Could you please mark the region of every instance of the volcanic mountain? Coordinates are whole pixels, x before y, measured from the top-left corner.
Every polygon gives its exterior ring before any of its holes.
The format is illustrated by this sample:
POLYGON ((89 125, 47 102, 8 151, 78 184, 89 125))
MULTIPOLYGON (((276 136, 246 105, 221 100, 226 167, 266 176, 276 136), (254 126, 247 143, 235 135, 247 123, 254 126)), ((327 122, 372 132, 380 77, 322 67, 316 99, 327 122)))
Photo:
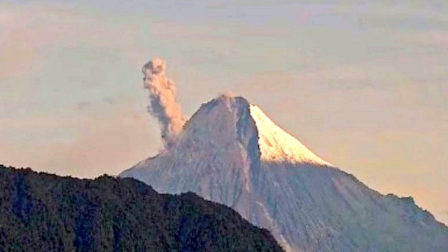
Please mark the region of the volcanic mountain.
POLYGON ((320 158, 269 119, 259 108, 241 97, 222 96, 203 105, 184 126, 174 145, 154 157, 149 158, 139 163, 132 168, 123 172, 120 176, 136 178, 150 185, 160 192, 177 194, 192 191, 207 199, 232 207, 253 224, 269 229, 286 251, 448 251, 448 228, 435 220, 430 213, 416 206, 412 198, 402 198, 392 195, 383 195, 369 188, 354 177, 320 158))

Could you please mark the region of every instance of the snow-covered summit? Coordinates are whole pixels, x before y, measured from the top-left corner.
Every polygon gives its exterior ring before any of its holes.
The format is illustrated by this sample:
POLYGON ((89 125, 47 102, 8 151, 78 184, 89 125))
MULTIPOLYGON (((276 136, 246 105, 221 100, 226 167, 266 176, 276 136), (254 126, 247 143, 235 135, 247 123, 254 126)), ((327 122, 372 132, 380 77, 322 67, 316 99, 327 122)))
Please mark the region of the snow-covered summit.
POLYGON ((204 104, 194 116, 189 120, 180 139, 190 138, 192 134, 197 142, 199 136, 198 132, 202 133, 202 137, 212 141, 219 139, 220 143, 227 141, 233 136, 240 138, 245 138, 241 135, 251 132, 256 140, 260 154, 261 161, 270 162, 277 162, 297 164, 311 164, 323 166, 332 166, 331 164, 323 160, 311 151, 297 139, 278 126, 257 106, 251 103, 243 97, 234 97, 226 95, 222 95, 208 103, 204 104))
POLYGON ((256 124, 258 130, 259 140, 259 145, 261 153, 261 157, 263 161, 280 162, 302 163, 306 163, 319 165, 332 166, 331 164, 323 160, 311 151, 298 140, 282 129, 278 126, 268 117, 264 113, 257 105, 250 105, 250 113, 256 124))
POLYGON ((437 222, 431 214, 417 207, 413 201, 392 196, 384 196, 366 186, 351 175, 344 172, 324 161, 305 147, 302 143, 276 125, 256 106, 241 97, 222 96, 203 105, 186 123, 170 148, 151 158, 145 160, 124 172, 119 176, 136 178, 148 184, 161 193, 179 193, 192 191, 205 198, 232 207, 253 224, 268 229, 288 252, 321 251, 448 251, 448 228, 437 222))

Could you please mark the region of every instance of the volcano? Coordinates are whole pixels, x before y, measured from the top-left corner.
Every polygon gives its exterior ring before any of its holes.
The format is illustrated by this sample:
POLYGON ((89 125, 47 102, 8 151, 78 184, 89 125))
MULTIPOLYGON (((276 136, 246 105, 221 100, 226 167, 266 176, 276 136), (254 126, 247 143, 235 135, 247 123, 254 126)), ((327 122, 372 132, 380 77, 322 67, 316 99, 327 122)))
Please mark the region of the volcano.
POLYGON ((354 177, 317 156, 298 140, 279 127, 258 107, 241 97, 221 96, 203 105, 184 126, 175 143, 154 157, 150 157, 119 175, 123 177, 133 177, 150 185, 159 192, 178 194, 191 191, 207 199, 230 206, 255 225, 269 229, 286 251, 448 251, 448 228, 435 220, 430 213, 418 207, 410 197, 402 198, 392 195, 383 195, 369 188, 354 177))

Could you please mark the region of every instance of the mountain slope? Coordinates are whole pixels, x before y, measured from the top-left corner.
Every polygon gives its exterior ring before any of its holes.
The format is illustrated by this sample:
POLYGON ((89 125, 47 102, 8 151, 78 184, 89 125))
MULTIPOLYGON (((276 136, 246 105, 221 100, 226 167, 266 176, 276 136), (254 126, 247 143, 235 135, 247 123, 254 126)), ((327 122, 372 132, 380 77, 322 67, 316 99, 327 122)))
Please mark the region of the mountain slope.
POLYGON ((258 108, 243 98, 222 96, 202 106, 187 123, 174 146, 154 157, 143 161, 119 175, 125 177, 133 177, 149 184, 161 192, 178 193, 192 191, 210 200, 222 203, 235 209, 244 217, 254 224, 269 229, 286 250, 291 251, 448 251, 448 228, 437 222, 430 213, 417 207, 411 198, 399 198, 392 195, 384 196, 368 188, 354 177, 334 167, 314 154, 297 140, 279 128, 258 108))
POLYGON ((282 251, 269 232, 252 226, 235 212, 227 207, 207 201, 191 193, 176 196, 159 194, 150 187, 133 179, 117 179, 106 176, 93 180, 83 180, 33 172, 29 169, 17 170, 0 166, 0 251, 186 251, 233 251, 237 252, 250 251, 282 251))

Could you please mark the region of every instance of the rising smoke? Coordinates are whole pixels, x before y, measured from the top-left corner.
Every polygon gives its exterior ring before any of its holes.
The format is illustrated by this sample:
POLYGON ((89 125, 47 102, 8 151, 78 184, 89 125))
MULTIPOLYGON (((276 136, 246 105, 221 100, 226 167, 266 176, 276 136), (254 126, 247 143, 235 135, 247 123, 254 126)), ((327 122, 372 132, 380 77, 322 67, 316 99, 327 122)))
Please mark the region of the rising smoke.
POLYGON ((182 131, 185 121, 181 111, 181 107, 176 100, 176 87, 174 82, 165 75, 166 67, 166 62, 158 58, 156 58, 144 65, 142 71, 144 75, 144 87, 149 90, 150 105, 147 107, 150 114, 158 119, 161 130, 162 138, 165 148, 168 149, 174 144, 179 133, 182 131))

